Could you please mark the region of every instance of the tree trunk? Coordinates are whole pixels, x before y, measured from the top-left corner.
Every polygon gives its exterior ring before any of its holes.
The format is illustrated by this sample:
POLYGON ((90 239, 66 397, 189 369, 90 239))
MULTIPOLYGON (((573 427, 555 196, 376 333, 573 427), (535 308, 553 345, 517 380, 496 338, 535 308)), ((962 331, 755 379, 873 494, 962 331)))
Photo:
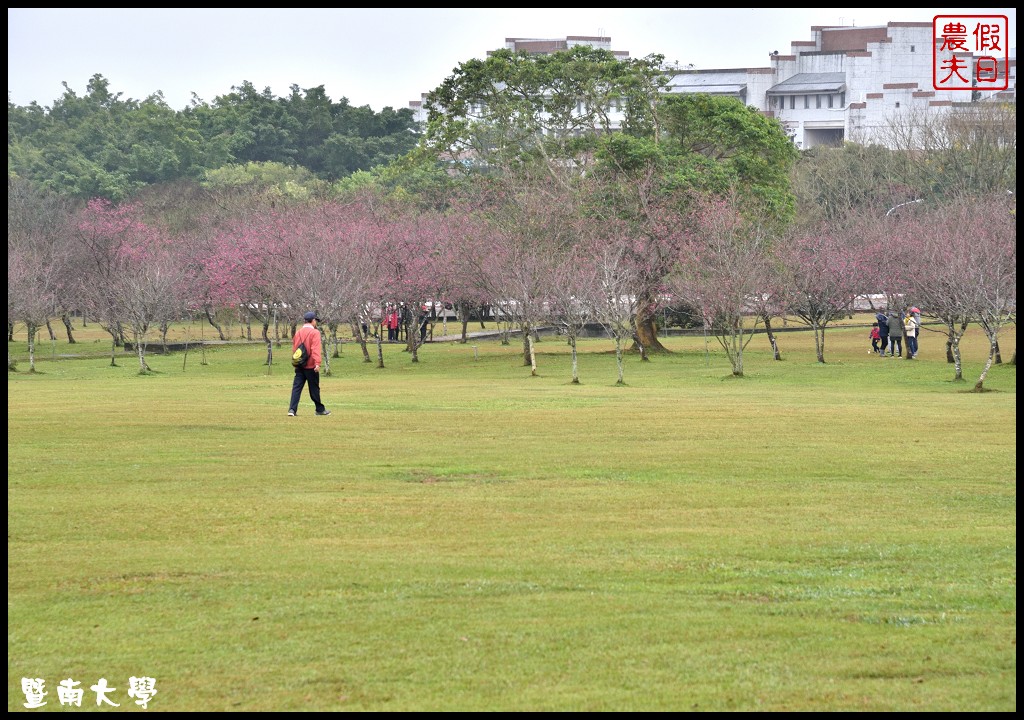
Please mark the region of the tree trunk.
POLYGON ((116 333, 112 330, 108 328, 108 333, 109 331, 112 337, 111 354, 111 358, 110 367, 116 367, 116 349, 118 346, 116 333))
MULTIPOLYGON (((947 363, 959 363, 959 351, 957 346, 956 355, 954 357, 954 345, 958 345, 959 339, 966 331, 968 324, 965 322, 960 324, 959 334, 952 322, 946 322, 947 329, 946 348, 947 363)), ((958 371, 958 379, 962 379, 958 371)))
POLYGON ((616 358, 618 378, 616 384, 621 386, 625 384, 624 381, 623 353, 621 336, 618 334, 615 335, 615 342, 616 358))
POLYGON ((537 369, 535 351, 533 336, 531 333, 526 333, 527 342, 529 355, 529 361, 531 368, 531 376, 537 376, 537 369))
POLYGON ((330 332, 331 343, 333 347, 331 357, 335 359, 340 357, 340 345, 337 333, 337 323, 329 323, 328 328, 330 332))
MULTIPOLYGON (((269 335, 269 320, 262 322, 262 336, 267 348, 267 358, 265 363, 268 367, 272 366, 273 360, 273 344, 269 335)), ((248 336, 251 341, 251 329, 248 336)), ((247 326, 251 327, 249 324, 249 320, 247 318, 247 326)))
POLYGON ((743 377, 743 338, 742 331, 738 326, 734 326, 731 331, 731 335, 729 339, 730 344, 730 348, 728 353, 732 367, 732 375, 736 377, 743 377))
POLYGON ((135 335, 135 339, 136 351, 139 363, 139 374, 144 374, 147 372, 148 368, 145 361, 144 350, 144 345, 141 338, 137 335, 135 335))
POLYGON ((997 339, 994 345, 995 355, 994 364, 1002 364, 1001 350, 997 339))
POLYGON ((649 360, 646 344, 642 342, 637 332, 633 332, 632 339, 634 344, 633 349, 640 353, 641 361, 648 362, 649 360))
POLYGON ((973 389, 974 392, 983 392, 983 384, 991 367, 992 367, 997 351, 998 343, 994 338, 990 340, 990 352, 987 358, 986 363, 981 374, 978 379, 973 389))
POLYGON ((659 340, 657 334, 657 328, 655 315, 648 311, 638 311, 636 321, 636 334, 638 342, 638 347, 634 348, 639 351, 641 347, 645 353, 666 353, 670 352, 659 340))
POLYGON ((819 325, 815 322, 813 326, 814 330, 817 357, 817 361, 823 364, 825 363, 824 354, 824 348, 825 344, 824 339, 824 328, 819 328, 819 325))
POLYGON ((946 339, 945 337, 947 363, 954 364, 954 381, 961 381, 964 379, 962 373, 962 361, 959 346, 959 342, 967 326, 966 322, 961 324, 959 334, 952 321, 946 321, 946 339))
POLYGON ((56 336, 52 327, 51 323, 48 318, 45 325, 48 331, 49 338, 52 342, 56 340, 56 336))
POLYGON ((317 327, 320 334, 321 350, 321 365, 320 370, 322 375, 329 376, 331 375, 331 354, 328 350, 327 345, 328 339, 326 329, 327 328, 317 327))
POLYGON ((777 361, 781 361, 781 353, 771 323, 769 314, 762 315, 766 331, 773 353, 773 359, 777 361))
POLYGON ((354 336, 360 345, 364 363, 370 363, 371 359, 369 354, 366 340, 366 336, 362 332, 360 324, 358 320, 353 320, 351 324, 354 336))
POLYGON ((30 374, 35 372, 35 337, 37 328, 35 324, 30 322, 31 323, 27 323, 28 335, 29 370, 30 374))
POLYGON ((65 328, 68 341, 68 344, 75 344, 76 342, 73 336, 73 329, 70 317, 67 313, 63 313, 61 317, 62 322, 65 328))
POLYGON ((524 366, 531 366, 535 369, 535 364, 532 357, 531 333, 531 329, 529 323, 524 323, 520 326, 522 330, 523 348, 524 366))
POLYGON ((225 341, 226 339, 225 335, 221 327, 215 320, 211 312, 209 307, 204 307, 204 313, 210 325, 217 330, 220 341, 225 341))
POLYGON ((577 345, 575 336, 570 336, 569 340, 569 344, 571 348, 572 384, 580 384, 578 372, 578 368, 577 345))
POLYGON ((420 338, 419 323, 417 322, 415 327, 409 327, 409 334, 410 340, 409 344, 410 350, 412 356, 411 361, 414 363, 418 363, 418 348, 420 344, 420 338))

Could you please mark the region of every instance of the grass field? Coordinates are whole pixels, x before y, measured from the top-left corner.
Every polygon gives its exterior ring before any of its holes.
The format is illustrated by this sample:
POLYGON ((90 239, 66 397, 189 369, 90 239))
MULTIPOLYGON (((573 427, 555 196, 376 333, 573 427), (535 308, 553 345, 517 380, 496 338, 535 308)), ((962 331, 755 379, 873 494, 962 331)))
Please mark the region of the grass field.
POLYGON ((150 355, 153 374, 141 376, 131 355, 111 367, 99 335, 75 345, 41 343, 36 373, 29 374, 24 338, 8 345, 20 371, 8 374, 8 711, 25 710, 22 677, 46 681, 45 710, 61 710, 56 685, 70 677, 86 690, 81 710, 138 710, 127 690, 130 676, 157 680, 149 711, 1012 711, 1016 709, 1016 409, 1015 326, 1001 338, 1005 363, 992 368, 983 393, 970 393, 988 349, 976 329, 964 340, 965 382, 954 383, 939 334, 926 333, 917 362, 869 356, 866 327, 829 330, 825 365, 817 364, 810 332, 781 334, 783 361, 772 361, 762 335, 747 348, 744 378, 731 378, 725 355, 699 337, 668 337, 671 354, 643 363, 631 355, 620 387, 610 340, 582 342, 579 386, 573 386, 565 341, 547 337, 538 346, 538 377, 531 377, 518 345, 428 343, 414 365, 398 345, 388 345, 383 370, 346 344, 321 385, 331 417, 315 417, 305 394, 297 418, 286 417, 292 370, 285 362, 268 370, 260 345, 231 345, 188 354, 150 355), (90 685, 105 677, 120 708, 98 707, 90 685), (71 352, 94 357, 50 360, 71 352))

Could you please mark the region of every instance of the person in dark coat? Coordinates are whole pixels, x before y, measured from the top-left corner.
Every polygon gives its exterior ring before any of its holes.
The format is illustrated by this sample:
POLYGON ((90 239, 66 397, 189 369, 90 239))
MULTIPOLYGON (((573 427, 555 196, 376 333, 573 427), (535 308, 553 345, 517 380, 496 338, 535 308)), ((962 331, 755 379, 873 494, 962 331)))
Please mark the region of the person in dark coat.
POLYGON ((888 319, 886 314, 880 312, 876 314, 876 319, 878 323, 880 347, 880 356, 885 358, 889 340, 889 330, 888 319))
POLYGON ((890 308, 887 314, 889 334, 889 348, 891 357, 900 357, 902 360, 902 346, 903 330, 901 313, 894 308, 890 308))

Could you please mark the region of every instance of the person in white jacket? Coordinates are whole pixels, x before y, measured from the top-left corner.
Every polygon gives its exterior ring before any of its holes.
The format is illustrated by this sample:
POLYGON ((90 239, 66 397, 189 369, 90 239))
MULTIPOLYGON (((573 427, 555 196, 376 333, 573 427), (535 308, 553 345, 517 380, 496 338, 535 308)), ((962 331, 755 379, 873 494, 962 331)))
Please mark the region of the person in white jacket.
POLYGON ((917 357, 917 337, 919 326, 919 322, 912 312, 908 311, 903 320, 906 341, 907 353, 907 359, 912 359, 917 357))

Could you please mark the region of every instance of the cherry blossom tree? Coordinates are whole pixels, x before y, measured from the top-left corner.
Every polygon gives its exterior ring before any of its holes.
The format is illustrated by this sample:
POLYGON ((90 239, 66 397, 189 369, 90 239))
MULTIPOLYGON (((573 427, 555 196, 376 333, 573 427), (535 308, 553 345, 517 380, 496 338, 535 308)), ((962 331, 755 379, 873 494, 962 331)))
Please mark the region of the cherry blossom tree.
POLYGON ((914 243, 914 272, 909 279, 909 288, 925 315, 938 319, 945 327, 947 343, 954 367, 954 381, 964 380, 960 343, 970 323, 977 322, 985 333, 991 349, 974 390, 983 391, 985 380, 998 351, 998 336, 1003 326, 1015 317, 1016 255, 1015 197, 963 197, 938 205, 927 205, 899 220, 902 235, 914 243))
POLYGON ((831 322, 848 314, 855 298, 863 292, 866 270, 863 251, 855 234, 834 226, 821 226, 820 228, 798 229, 777 245, 774 254, 784 273, 786 285, 789 290, 788 309, 799 321, 811 327, 814 331, 817 362, 825 363, 825 330, 831 322))
POLYGON ((410 206, 395 206, 385 215, 378 253, 381 285, 388 298, 404 306, 407 311, 404 317, 408 349, 413 363, 419 362, 418 351, 421 344, 419 327, 424 318, 425 304, 436 299, 442 291, 445 238, 447 233, 446 219, 438 212, 421 210, 410 206))
POLYGON ((985 215, 986 221, 977 229, 974 263, 977 279, 975 300, 976 304, 977 320, 985 332, 990 349, 985 365, 974 386, 974 392, 982 392, 986 377, 999 352, 999 335, 1003 327, 1015 319, 1016 307, 1016 250, 1015 203, 1012 212, 1008 203, 987 206, 985 215))
POLYGON ((748 307, 752 315, 759 318, 764 325, 767 338, 775 361, 781 361, 781 349, 772 324, 774 318, 784 317, 787 309, 787 291, 783 276, 772 252, 769 248, 768 255, 765 259, 766 267, 761 290, 753 294, 749 299, 748 307))
POLYGON ((116 348, 125 344, 122 309, 117 305, 120 298, 118 285, 122 280, 123 248, 133 237, 146 231, 138 217, 138 209, 130 204, 115 205, 106 200, 93 199, 79 214, 75 222, 75 244, 82 262, 76 263, 76 292, 84 311, 97 320, 112 339, 110 365, 116 366, 116 348))
POLYGON ((174 251, 173 240, 154 228, 141 228, 120 249, 118 280, 112 287, 114 302, 123 321, 130 331, 139 365, 139 374, 145 374, 150 370, 145 357, 150 329, 155 325, 165 327, 173 319, 180 317, 184 309, 184 298, 181 293, 184 288, 183 266, 174 251))
POLYGON ((550 317, 565 337, 570 347, 571 359, 571 384, 579 384, 577 341, 585 327, 596 320, 598 316, 597 310, 601 301, 598 268, 594 248, 587 241, 582 241, 561 257, 553 272, 553 281, 549 303, 550 317))
POLYGON ((501 313, 520 329, 523 339, 524 365, 530 367, 532 376, 537 376, 537 369, 534 334, 546 321, 550 307, 548 302, 552 295, 558 265, 556 251, 552 246, 534 243, 521 233, 500 231, 494 234, 495 244, 490 255, 486 259, 482 275, 491 296, 495 298, 495 305, 501 313))
POLYGON ((267 352, 265 365, 273 365, 273 342, 269 335, 269 329, 278 312, 286 309, 283 297, 287 293, 286 265, 292 251, 289 245, 295 240, 294 224, 300 221, 302 213, 294 208, 285 207, 281 209, 255 210, 221 229, 213 239, 211 254, 206 259, 206 268, 211 284, 211 295, 217 304, 241 308, 249 317, 260 323, 262 336, 267 352))
POLYGON ((505 179, 504 194, 488 216, 493 228, 492 249, 484 259, 480 275, 497 308, 518 326, 522 334, 524 365, 531 366, 531 375, 537 375, 535 345, 535 334, 547 318, 555 271, 563 254, 576 240, 575 222, 578 215, 579 202, 574 190, 559 178, 554 178, 548 173, 525 172, 505 179))
MULTIPOLYGON (((38 327, 48 324, 50 318, 56 314, 63 316, 68 333, 69 342, 73 342, 67 311, 70 301, 68 292, 69 269, 71 257, 67 228, 71 216, 68 202, 54 195, 40 190, 13 176, 8 182, 8 323, 9 329, 16 322, 23 322, 27 328, 30 372, 35 372, 35 339, 38 327)), ((8 356, 8 367, 13 370, 14 364, 9 351, 8 356)))
POLYGON ((617 385, 624 385, 624 352, 626 343, 631 340, 638 344, 636 322, 640 297, 636 294, 639 270, 635 261, 639 248, 644 245, 645 238, 637 233, 635 224, 614 218, 592 217, 584 222, 581 234, 583 242, 579 249, 584 254, 578 259, 581 269, 581 279, 573 285, 592 308, 594 316, 614 340, 616 353, 617 385))
POLYGON ((115 347, 122 341, 126 325, 132 335, 141 373, 148 372, 145 353, 149 330, 155 324, 166 323, 181 313, 183 306, 184 268, 175 250, 176 239, 157 226, 143 222, 141 206, 129 203, 117 205, 97 199, 90 202, 78 218, 76 238, 84 252, 83 274, 80 279, 81 294, 84 304, 104 325, 113 338, 110 364, 115 365, 115 347))
MULTIPOLYGON (((8 325, 20 322, 25 324, 28 338, 29 372, 36 372, 35 354, 38 329, 45 324, 54 310, 56 291, 61 279, 59 264, 50 261, 56 259, 37 248, 12 246, 9 241, 8 256, 8 325)), ((16 368, 8 349, 8 369, 16 368)))
POLYGON ((476 214, 475 209, 459 202, 446 212, 447 234, 440 239, 442 256, 446 259, 438 267, 440 290, 439 299, 451 305, 456 311, 461 327, 461 343, 466 343, 468 338, 468 324, 472 313, 489 304, 491 299, 481 278, 482 261, 491 251, 491 228, 476 214))
POLYGON ((975 315, 974 309, 975 279, 972 268, 975 249, 971 234, 963 232, 959 223, 978 219, 960 215, 954 208, 928 208, 919 208, 912 216, 902 216, 894 221, 903 237, 914 243, 914 271, 909 278, 908 290, 922 309, 923 316, 934 318, 943 325, 946 336, 947 357, 954 367, 954 382, 964 381, 960 343, 975 315))
MULTIPOLYGON (((373 228, 359 204, 322 203, 308 208, 295 216, 291 225, 292 236, 285 246, 286 259, 282 264, 283 281, 281 293, 284 304, 290 308, 307 308, 315 310, 322 319, 323 348, 328 348, 325 330, 330 328, 335 335, 339 324, 355 324, 371 290, 371 282, 367 263, 368 251, 376 252, 372 244, 365 241, 373 236, 373 228)), ((324 374, 331 374, 330 353, 324 352, 324 374)))
POLYGON ((675 278, 675 286, 680 294, 699 309, 709 329, 725 352, 731 364, 733 376, 743 377, 743 351, 752 339, 765 311, 754 312, 753 298, 762 298, 768 293, 771 275, 768 237, 763 227, 743 217, 735 204, 723 199, 705 198, 697 201, 691 216, 690 226, 693 230, 688 241, 683 245, 675 278))

